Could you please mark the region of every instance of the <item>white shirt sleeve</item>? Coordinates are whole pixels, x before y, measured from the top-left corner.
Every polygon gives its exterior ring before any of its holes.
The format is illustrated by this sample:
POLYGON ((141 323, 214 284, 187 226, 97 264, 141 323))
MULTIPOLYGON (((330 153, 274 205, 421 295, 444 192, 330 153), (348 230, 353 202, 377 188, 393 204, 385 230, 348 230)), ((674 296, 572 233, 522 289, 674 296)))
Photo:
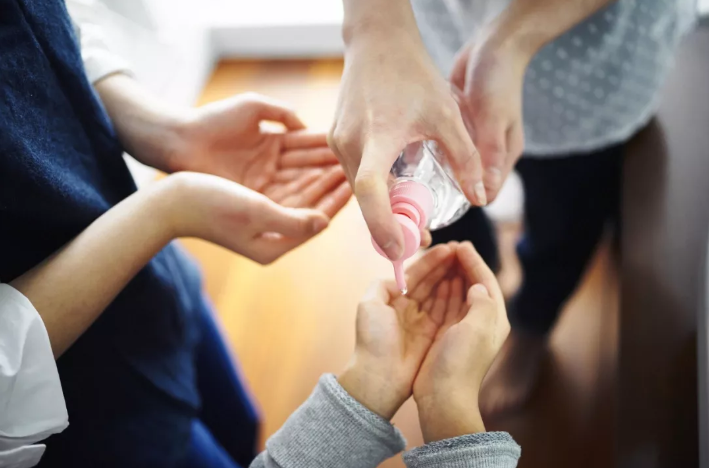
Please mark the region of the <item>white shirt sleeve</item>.
POLYGON ((6 284, 0 284, 0 467, 25 468, 37 464, 46 446, 35 443, 65 429, 68 425, 68 416, 57 369, 47 332, 41 317, 28 299, 14 288, 6 284))
POLYGON ((118 72, 132 74, 129 64, 121 57, 113 53, 109 47, 105 31, 101 23, 101 10, 106 7, 95 0, 67 0, 66 5, 79 36, 81 52, 86 74, 92 84, 107 76, 118 72))

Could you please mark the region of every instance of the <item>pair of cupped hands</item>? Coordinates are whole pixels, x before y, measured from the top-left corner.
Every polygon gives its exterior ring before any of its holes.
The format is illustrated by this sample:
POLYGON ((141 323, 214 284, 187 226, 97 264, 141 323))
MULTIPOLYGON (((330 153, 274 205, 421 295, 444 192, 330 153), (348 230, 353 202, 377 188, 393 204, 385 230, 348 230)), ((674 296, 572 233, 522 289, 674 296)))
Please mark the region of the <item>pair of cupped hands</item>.
MULTIPOLYGON (((162 156, 163 166, 174 173, 156 184, 155 193, 173 237, 191 236, 209 240, 260 263, 269 263, 321 232, 352 195, 341 165, 327 146, 325 134, 308 132, 291 108, 260 95, 246 94, 194 109, 177 121, 175 139, 162 156), (264 120, 283 124, 285 131, 271 132, 262 127, 264 120)), ((428 441, 483 430, 476 398, 483 378, 509 330, 503 299, 495 277, 470 243, 452 243, 431 248, 407 270, 408 295, 402 295, 392 281, 376 282, 359 305, 356 326, 356 347, 352 360, 338 378, 342 386, 363 405, 388 420, 412 394, 418 403, 423 431, 428 441)))

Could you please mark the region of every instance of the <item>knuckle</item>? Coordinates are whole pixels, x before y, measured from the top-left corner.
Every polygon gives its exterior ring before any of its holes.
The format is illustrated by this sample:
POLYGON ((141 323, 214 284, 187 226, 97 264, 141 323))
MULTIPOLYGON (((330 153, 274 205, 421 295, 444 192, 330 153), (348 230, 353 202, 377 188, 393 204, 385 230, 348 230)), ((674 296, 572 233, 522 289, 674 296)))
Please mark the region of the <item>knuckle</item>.
POLYGON ((357 175, 355 179, 354 189, 356 194, 361 195, 365 195, 370 194, 374 192, 377 184, 377 177, 374 173, 367 171, 360 171, 357 175))
POLYGON ((262 213, 272 211, 274 202, 273 202, 268 198, 264 195, 265 196, 258 196, 253 197, 252 204, 252 211, 256 213, 262 213))
POLYGON ((440 121, 443 123, 450 122, 450 120, 454 118, 459 113, 456 102, 452 99, 447 99, 445 103, 440 107, 439 112, 440 121))
POLYGON ((501 154, 505 152, 505 144, 503 140, 499 137, 491 133, 486 132, 482 132, 478 142, 478 146, 482 152, 487 152, 493 154, 501 154))
POLYGON ((330 139, 336 148, 340 149, 349 145, 354 138, 354 134, 352 131, 348 130, 342 125, 338 125, 331 131, 331 135, 330 139))

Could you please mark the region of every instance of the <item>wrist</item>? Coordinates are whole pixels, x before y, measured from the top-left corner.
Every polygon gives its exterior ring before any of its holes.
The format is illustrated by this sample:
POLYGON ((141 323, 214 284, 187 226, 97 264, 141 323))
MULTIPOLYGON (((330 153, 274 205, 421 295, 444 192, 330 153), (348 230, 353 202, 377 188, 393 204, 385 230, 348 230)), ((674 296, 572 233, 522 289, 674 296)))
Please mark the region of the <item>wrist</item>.
POLYGON ((190 170, 191 166, 189 160, 195 153, 192 143, 194 140, 194 129, 196 126, 196 110, 191 108, 185 109, 174 110, 161 116, 157 126, 160 130, 157 133, 161 136, 162 144, 160 148, 161 159, 163 163, 164 171, 170 174, 177 172, 190 170))
POLYGON ((355 358, 337 378, 339 384, 357 401, 371 411, 385 419, 390 420, 410 395, 410 388, 403 384, 399 384, 386 373, 376 371, 375 367, 366 365, 355 358))
POLYGON ((518 1, 506 9, 486 27, 486 43, 497 49, 515 55, 524 61, 526 66, 540 49, 558 35, 553 24, 549 24, 545 17, 535 14, 535 11, 527 11, 526 5, 520 5, 518 1))
POLYGON ((422 45, 415 18, 409 0, 388 0, 384 2, 377 0, 345 0, 344 5, 345 14, 342 31, 343 39, 347 51, 355 44, 368 44, 380 48, 393 42, 417 40, 422 45))
POLYGON ((144 88, 131 77, 119 73, 111 75, 97 82, 95 87, 113 124, 115 131, 125 150, 142 163, 168 173, 176 171, 174 158, 182 151, 181 131, 193 110, 170 105, 152 94, 144 88))
POLYGON ((152 211, 155 218, 159 220, 163 228, 163 234, 168 242, 181 237, 191 237, 195 235, 191 227, 194 223, 193 218, 193 201, 199 197, 194 192, 194 185, 190 180, 188 173, 178 173, 168 176, 154 184, 154 194, 151 198, 152 211))
POLYGON ((458 391, 438 394, 429 396, 416 398, 422 432, 426 443, 475 433, 485 432, 485 427, 480 413, 476 391, 464 392, 458 391))

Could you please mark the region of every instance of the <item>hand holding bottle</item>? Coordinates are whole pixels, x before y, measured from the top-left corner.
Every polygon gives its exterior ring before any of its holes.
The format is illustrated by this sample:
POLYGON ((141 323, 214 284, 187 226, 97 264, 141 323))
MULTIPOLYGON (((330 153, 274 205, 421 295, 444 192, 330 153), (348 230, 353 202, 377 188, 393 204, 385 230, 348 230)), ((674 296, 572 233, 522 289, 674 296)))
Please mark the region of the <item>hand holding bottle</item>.
POLYGON ((359 201, 365 219, 373 237, 390 259, 399 259, 404 250, 401 230, 393 218, 388 198, 387 178, 392 165, 406 145, 415 141, 436 140, 449 157, 449 162, 466 197, 479 206, 486 203, 479 157, 462 121, 459 110, 449 86, 425 51, 408 1, 371 2, 358 0, 345 2, 345 67, 335 119, 328 142, 340 161, 359 201), (386 21, 387 16, 395 21, 386 21))

